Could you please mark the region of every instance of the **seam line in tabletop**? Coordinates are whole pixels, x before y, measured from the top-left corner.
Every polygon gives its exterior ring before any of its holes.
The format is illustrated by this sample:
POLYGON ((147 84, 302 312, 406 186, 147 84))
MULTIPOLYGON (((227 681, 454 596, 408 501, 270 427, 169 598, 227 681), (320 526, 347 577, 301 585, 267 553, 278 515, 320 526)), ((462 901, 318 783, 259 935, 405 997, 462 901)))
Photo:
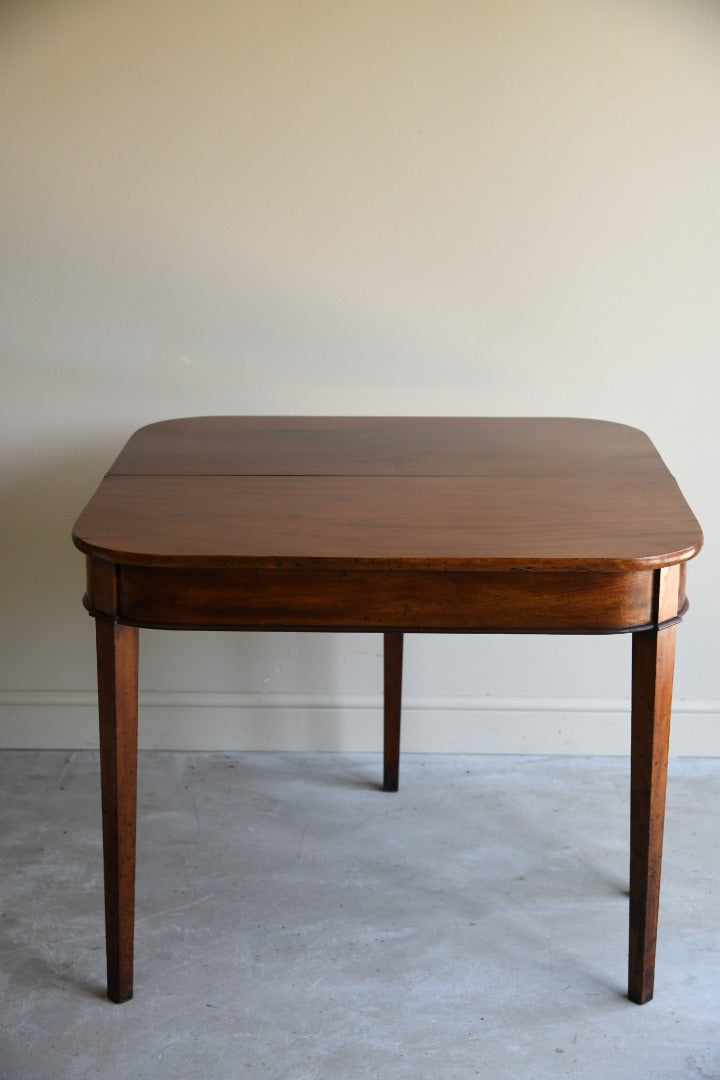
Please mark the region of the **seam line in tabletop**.
MULTIPOLYGON (((523 471, 500 473, 485 471, 457 473, 397 472, 352 472, 348 471, 298 472, 262 472, 258 471, 236 472, 219 471, 175 472, 131 472, 109 471, 102 479, 126 478, 130 479, 149 478, 193 478, 204 477, 227 478, 319 478, 375 479, 384 478, 400 480, 417 478, 430 480, 495 478, 505 480, 516 478, 538 480, 552 478, 565 478, 572 474, 561 472, 528 473, 523 471)), ((658 470, 633 475, 642 478, 642 482, 649 482, 651 477, 664 480, 676 480, 672 474, 658 470)))

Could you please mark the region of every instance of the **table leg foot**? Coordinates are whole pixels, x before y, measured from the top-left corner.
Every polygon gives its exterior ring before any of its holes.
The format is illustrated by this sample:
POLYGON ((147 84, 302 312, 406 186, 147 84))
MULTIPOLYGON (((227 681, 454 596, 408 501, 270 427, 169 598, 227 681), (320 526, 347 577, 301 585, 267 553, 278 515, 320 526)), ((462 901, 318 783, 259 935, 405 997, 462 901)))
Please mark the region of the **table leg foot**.
POLYGON ((400 742, 402 685, 403 643, 403 632, 385 632, 384 637, 384 771, 383 790, 387 792, 397 792, 399 785, 399 766, 400 742))
POLYGON ((96 627, 104 863, 107 974, 107 994, 112 1002, 121 1003, 133 997, 133 978, 136 805, 137 783, 137 723, 138 631, 136 627, 123 626, 108 619, 96 618, 96 627))
POLYGON ((652 999, 653 991, 661 867, 676 626, 633 633, 632 669, 631 821, 630 852, 630 895, 628 995, 631 1001, 642 1004, 652 999))

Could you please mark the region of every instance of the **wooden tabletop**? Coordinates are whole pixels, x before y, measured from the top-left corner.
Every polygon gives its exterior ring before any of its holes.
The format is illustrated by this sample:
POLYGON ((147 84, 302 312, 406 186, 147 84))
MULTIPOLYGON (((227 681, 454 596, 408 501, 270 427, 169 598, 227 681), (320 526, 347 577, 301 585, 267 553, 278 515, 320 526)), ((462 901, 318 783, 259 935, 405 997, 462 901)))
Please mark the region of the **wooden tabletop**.
POLYGON ((434 569, 463 570, 647 570, 685 561, 701 550, 702 531, 669 472, 647 436, 635 428, 598 420, 538 418, 411 418, 197 417, 151 424, 133 435, 74 526, 73 539, 83 552, 118 563, 139 566, 434 569))

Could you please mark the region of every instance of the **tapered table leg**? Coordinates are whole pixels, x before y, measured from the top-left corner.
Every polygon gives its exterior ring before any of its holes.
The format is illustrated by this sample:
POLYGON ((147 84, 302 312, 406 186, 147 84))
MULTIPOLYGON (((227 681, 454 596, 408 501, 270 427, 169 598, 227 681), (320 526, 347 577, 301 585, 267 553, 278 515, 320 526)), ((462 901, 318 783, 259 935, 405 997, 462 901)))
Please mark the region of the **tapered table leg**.
POLYGON ((638 632, 633 635, 632 670, 631 809, 630 866, 630 917, 628 987, 628 997, 640 1005, 652 999, 653 991, 669 740, 676 630, 675 624, 664 629, 638 632))
POLYGON ((108 619, 96 618, 96 628, 104 862, 107 974, 107 994, 112 1001, 120 1003, 133 997, 133 977, 136 807, 137 780, 138 642, 138 628, 117 624, 108 619))
POLYGON ((383 790, 387 792, 397 792, 399 784, 399 767, 402 693, 403 637, 402 632, 385 632, 384 637, 384 777, 383 790))

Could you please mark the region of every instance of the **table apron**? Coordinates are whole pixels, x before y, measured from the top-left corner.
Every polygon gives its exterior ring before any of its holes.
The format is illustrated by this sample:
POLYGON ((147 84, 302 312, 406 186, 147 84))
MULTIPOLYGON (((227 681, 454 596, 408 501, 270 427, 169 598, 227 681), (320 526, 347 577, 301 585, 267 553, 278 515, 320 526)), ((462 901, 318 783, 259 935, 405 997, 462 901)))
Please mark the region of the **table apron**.
POLYGON ((402 571, 373 568, 357 570, 313 569, 182 568, 115 564, 87 556, 88 580, 85 604, 91 614, 142 627, 182 629, 361 631, 396 630, 436 632, 541 633, 610 633, 635 631, 675 620, 683 613, 685 601, 684 564, 658 570, 615 572, 585 571, 402 571), (672 602, 659 608, 661 575, 673 574, 672 602))

